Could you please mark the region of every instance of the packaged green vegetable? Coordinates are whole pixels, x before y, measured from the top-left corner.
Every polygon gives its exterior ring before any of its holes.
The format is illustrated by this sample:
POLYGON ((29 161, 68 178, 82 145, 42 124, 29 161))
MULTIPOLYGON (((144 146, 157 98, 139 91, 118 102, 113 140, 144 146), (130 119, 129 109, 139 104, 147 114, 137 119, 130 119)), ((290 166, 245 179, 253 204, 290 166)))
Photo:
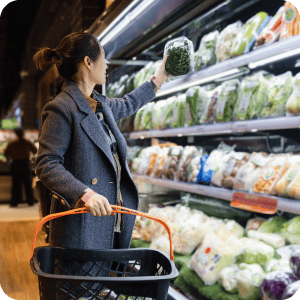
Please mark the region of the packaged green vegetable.
POLYGON ((215 64, 216 62, 216 56, 215 52, 217 39, 219 34, 219 31, 215 30, 215 31, 203 36, 200 43, 198 51, 196 52, 195 69, 196 71, 201 69, 215 64))
POLYGON ((250 51, 251 51, 256 41, 258 36, 262 30, 267 24, 270 18, 266 12, 259 12, 245 23, 240 31, 237 35, 232 45, 231 52, 231 56, 233 57, 241 55, 250 51))
POLYGON ((285 109, 287 101, 293 91, 292 73, 289 71, 279 76, 275 76, 270 80, 271 84, 268 89, 268 102, 262 110, 260 114, 261 118, 266 118, 284 116, 286 112, 285 109))
POLYGON ((245 120, 250 119, 257 118, 263 107, 268 100, 268 96, 267 92, 268 86, 268 82, 261 73, 246 77, 242 80, 239 91, 234 111, 234 120, 245 120))
POLYGON ((171 127, 174 128, 183 127, 185 122, 186 104, 186 94, 182 94, 178 96, 174 102, 173 107, 173 114, 171 127))
POLYGON ((250 300, 257 300, 261 299, 260 294, 260 286, 264 278, 265 273, 264 272, 260 265, 256 264, 247 264, 243 263, 239 266, 240 270, 236 275, 237 285, 239 296, 241 299, 250 300))
POLYGON ((243 25, 241 21, 238 21, 234 23, 229 25, 224 29, 221 31, 217 39, 216 46, 216 51, 217 62, 221 62, 227 60, 231 58, 231 48, 235 38, 240 31, 241 31, 242 25, 243 25))
POLYGON ((186 93, 186 99, 187 107, 189 108, 191 116, 191 120, 190 121, 187 125, 189 126, 193 125, 197 125, 199 124, 199 120, 197 117, 196 111, 197 109, 197 102, 202 100, 200 98, 199 91, 200 87, 199 86, 195 86, 188 89, 186 93))
POLYGON ((289 116, 295 115, 299 115, 300 111, 300 73, 298 73, 294 78, 294 87, 293 91, 286 104, 286 115, 289 116))
POLYGON ((239 271, 239 269, 238 265, 233 265, 223 269, 220 273, 219 278, 219 282, 228 293, 233 294, 237 294, 238 292, 237 285, 237 281, 236 276, 239 271))
POLYGON ((152 119, 152 129, 163 129, 163 127, 161 121, 163 115, 166 109, 167 102, 165 101, 167 100, 162 100, 157 102, 156 102, 153 108, 152 119))
POLYGON ((213 123, 216 121, 216 117, 217 102, 221 92, 222 88, 223 87, 219 86, 213 90, 208 92, 209 101, 207 101, 205 107, 204 112, 200 121, 201 124, 209 123, 213 123))
POLYGON ((194 71, 194 51, 193 44, 190 40, 185 37, 180 37, 170 41, 165 45, 164 54, 168 55, 168 58, 165 67, 167 73, 173 76, 178 76, 185 75, 189 73, 194 71))
POLYGON ((143 113, 145 109, 145 106, 142 107, 142 108, 138 110, 135 116, 134 123, 134 131, 139 131, 141 127, 141 121, 143 113))
POLYGON ((222 89, 219 97, 217 101, 216 116, 216 121, 219 122, 227 122, 232 120, 232 116, 235 104, 237 99, 239 86, 240 84, 239 80, 236 79, 224 82, 221 86, 222 89))
POLYGON ((170 97, 166 100, 167 102, 164 113, 161 115, 161 119, 162 118, 160 123, 162 124, 162 128, 170 128, 172 127, 172 123, 174 108, 175 102, 177 98, 176 96, 171 96, 173 97, 170 97))

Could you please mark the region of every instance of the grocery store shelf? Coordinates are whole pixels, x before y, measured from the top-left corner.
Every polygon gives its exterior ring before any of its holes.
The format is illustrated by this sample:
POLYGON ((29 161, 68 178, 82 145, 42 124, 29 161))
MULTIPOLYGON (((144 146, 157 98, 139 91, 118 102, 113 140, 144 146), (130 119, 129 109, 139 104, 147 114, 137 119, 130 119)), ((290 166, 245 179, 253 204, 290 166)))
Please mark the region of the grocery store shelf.
MULTIPOLYGON (((181 182, 165 179, 158 178, 154 178, 144 175, 132 174, 134 180, 169 188, 196 194, 204 195, 210 197, 231 201, 233 197, 235 191, 222 188, 215 187, 196 184, 189 183, 185 182, 181 182)), ((300 215, 300 201, 296 200, 278 197, 264 195, 269 198, 276 199, 278 203, 277 207, 278 211, 286 212, 300 215)))
POLYGON ((176 128, 160 130, 156 130, 137 132, 131 132, 129 135, 129 139, 147 138, 158 137, 166 137, 198 135, 217 135, 237 133, 246 132, 253 132, 271 130, 277 130, 299 128, 300 126, 300 116, 295 116, 293 117, 281 117, 270 119, 265 119, 242 121, 232 122, 213 124, 207 124, 188 127, 176 128))
MULTIPOLYGON (((299 35, 287 39, 250 52, 242 55, 222 62, 191 74, 176 79, 164 84, 157 94, 157 98, 158 97, 184 89, 189 86, 198 85, 198 80, 204 80, 200 83, 203 83, 213 81, 215 76, 221 77, 219 73, 224 73, 224 77, 227 77, 226 72, 235 69, 240 69, 246 66, 250 63, 256 62, 299 48, 300 39, 299 35)), ((276 61, 276 57, 274 60, 276 61)))

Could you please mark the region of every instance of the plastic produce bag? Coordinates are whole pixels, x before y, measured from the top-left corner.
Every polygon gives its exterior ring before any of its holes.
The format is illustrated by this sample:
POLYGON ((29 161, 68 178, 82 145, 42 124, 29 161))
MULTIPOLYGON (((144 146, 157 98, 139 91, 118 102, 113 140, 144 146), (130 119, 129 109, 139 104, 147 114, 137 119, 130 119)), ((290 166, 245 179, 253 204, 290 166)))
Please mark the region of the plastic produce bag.
POLYGON ((267 163, 258 179, 254 184, 253 188, 253 192, 258 193, 273 195, 275 195, 276 194, 275 187, 277 183, 282 176, 287 170, 289 166, 288 159, 288 155, 283 154, 281 155, 272 155, 272 153, 269 157, 270 161, 267 163))
POLYGON ((300 280, 296 281, 288 285, 283 294, 282 299, 285 300, 290 299, 299 291, 300 284, 300 280))
POLYGON ((300 164, 297 162, 290 166, 289 168, 284 174, 281 178, 276 185, 276 194, 282 197, 292 197, 293 193, 295 195, 297 190, 300 188, 297 185, 293 184, 294 185, 290 187, 290 185, 293 180, 296 176, 298 174, 300 174, 300 164), (289 196, 288 189, 288 187, 291 194, 291 196, 289 196))
POLYGON ((147 103, 144 107, 143 113, 141 117, 140 123, 139 130, 151 130, 152 128, 152 113, 154 105, 155 105, 154 102, 149 102, 151 103, 147 103))
POLYGON ((263 270, 259 264, 248 264, 242 263, 239 267, 240 269, 236 275, 237 285, 239 297, 242 299, 249 300, 259 300, 260 298, 260 286, 262 282, 265 275, 264 271, 263 270))
POLYGON ((258 230, 259 232, 268 233, 278 233, 282 231, 283 226, 287 221, 288 220, 281 216, 274 216, 264 221, 261 225, 258 230))
POLYGON ((238 94, 239 87, 240 83, 239 80, 235 79, 236 80, 230 80, 223 83, 222 83, 221 87, 222 89, 217 101, 216 116, 216 121, 219 122, 227 122, 232 120, 232 117, 234 109, 238 94))
POLYGON ((242 81, 240 87, 239 92, 234 111, 234 120, 244 120, 256 118, 260 115, 260 113, 268 99, 268 82, 266 78, 260 73, 252 76, 245 77, 242 81))
POLYGON ((267 24, 270 18, 269 18, 267 13, 265 12, 260 12, 251 18, 243 25, 241 30, 237 35, 233 43, 231 50, 231 56, 233 57, 241 55, 250 51, 251 51, 255 43, 258 36, 262 30, 267 24))
POLYGON ((237 294, 238 292, 237 285, 237 281, 236 276, 239 271, 239 267, 237 265, 233 265, 223 269, 220 273, 219 278, 219 282, 228 293, 233 294, 237 294))
POLYGON ((211 96, 210 92, 203 88, 204 87, 199 87, 198 92, 199 94, 198 99, 196 103, 196 123, 192 125, 195 125, 200 124, 202 121, 207 119, 207 116, 209 105, 211 102, 211 96))
POLYGON ((298 73, 294 78, 294 87, 293 91, 286 104, 286 115, 289 116, 295 115, 299 115, 300 111, 300 73, 298 73))
POLYGON ((270 80, 271 84, 268 90, 268 102, 262 110, 260 114, 261 117, 264 118, 284 116, 286 112, 285 109, 287 101, 293 91, 292 73, 289 71, 281 75, 274 77, 270 80))
POLYGON ((231 156, 231 153, 230 153, 223 155, 217 162, 217 166, 214 171, 211 178, 211 183, 215 185, 216 186, 221 187, 221 183, 223 178, 223 173, 225 170, 227 163, 231 156))
POLYGON ((216 115, 217 105, 218 99, 220 95, 222 90, 222 86, 219 86, 213 90, 208 92, 209 99, 210 100, 205 103, 206 104, 205 107, 204 112, 200 121, 201 124, 210 123, 214 123, 216 120, 216 115))
POLYGON ((169 151, 168 156, 165 161, 163 168, 163 173, 162 177, 165 178, 169 179, 174 180, 175 176, 175 173, 177 169, 177 166, 181 158, 183 150, 183 147, 181 146, 173 146, 169 151))
POLYGON ((175 181, 185 181, 187 176, 186 167, 186 162, 190 162, 192 158, 197 150, 198 149, 194 146, 185 146, 183 150, 182 155, 178 164, 177 170, 176 170, 174 178, 175 181), (184 180, 181 180, 182 179, 184 180))
POLYGON ((242 166, 236 175, 234 180, 233 187, 233 188, 237 190, 241 190, 249 192, 252 191, 253 186, 259 177, 262 171, 262 169, 267 163, 268 162, 267 153, 259 153, 253 152, 250 159, 246 164, 242 166))
POLYGON ((185 37, 180 37, 167 42, 164 49, 164 54, 168 55, 168 57, 165 68, 167 73, 173 76, 178 76, 185 75, 194 71, 194 51, 193 44, 190 40, 185 37))
POLYGON ((281 32, 283 28, 283 17, 285 9, 283 5, 272 18, 266 26, 262 31, 258 37, 258 38, 255 44, 255 48, 259 47, 259 46, 271 44, 279 40, 281 32))
POLYGON ((150 176, 151 177, 155 177, 160 178, 162 175, 162 169, 165 161, 168 155, 169 149, 169 147, 166 147, 162 148, 157 157, 151 173, 150 176))
POLYGON ((221 182, 221 184, 224 188, 231 189, 233 188, 234 182, 235 177, 242 166, 246 164, 249 160, 250 158, 250 154, 245 152, 232 152, 227 162, 223 172, 223 176, 221 182))
POLYGON ((166 109, 166 105, 169 103, 165 100, 161 100, 161 101, 156 102, 154 106, 153 105, 152 120, 152 129, 163 129, 161 122, 162 116, 163 116, 166 109))
POLYGON ((139 168, 137 172, 139 174, 146 174, 146 173, 148 170, 152 160, 155 159, 158 154, 160 150, 160 147, 156 146, 153 146, 145 148, 140 152, 139 157, 141 160, 141 162, 139 168))
POLYGON ((167 102, 166 103, 164 111, 161 115, 161 121, 159 122, 164 129, 171 128, 172 126, 173 116, 174 108, 176 104, 176 102, 175 102, 177 98, 176 96, 173 96, 166 99, 167 102))
POLYGON ((200 43, 198 51, 195 54, 196 59, 195 60, 195 69, 196 71, 201 69, 215 64, 216 62, 216 56, 215 52, 217 40, 219 33, 220 32, 216 30, 204 36, 203 36, 200 43))
POLYGON ((141 122, 142 118, 145 108, 145 106, 144 106, 138 110, 135 116, 134 123, 134 131, 138 131, 141 130, 141 122))
POLYGON ((190 266, 203 281, 207 285, 214 285, 218 280, 221 270, 232 265, 233 265, 236 253, 236 251, 230 244, 223 241, 219 238, 213 233, 208 234, 210 235, 206 235, 203 241, 200 246, 195 252, 190 261, 190 266))
POLYGON ((199 173, 201 165, 201 159, 203 155, 198 155, 194 156, 188 168, 187 178, 188 182, 196 183, 197 181, 197 177, 199 173))
POLYGON ((276 271, 282 271, 290 273, 292 273, 292 270, 290 266, 290 259, 288 258, 282 258, 280 259, 271 259, 270 263, 268 264, 266 268, 266 272, 268 273, 276 271))
POLYGON ((241 30, 243 23, 240 21, 238 21, 234 23, 229 25, 224 29, 222 30, 217 39, 215 52, 216 54, 217 62, 221 62, 227 60, 231 58, 231 48, 236 36, 241 30))
POLYGON ((186 106, 186 94, 180 94, 176 99, 173 104, 173 112, 171 126, 173 128, 183 127, 185 122, 186 106))
POLYGON ((287 188, 287 193, 289 197, 295 199, 300 200, 300 174, 299 169, 297 166, 295 169, 291 170, 291 171, 288 176, 290 177, 288 179, 292 178, 291 179, 291 181, 287 188))
POLYGON ((191 117, 190 123, 189 121, 187 124, 189 126, 194 125, 198 125, 199 123, 199 119, 195 116, 197 116, 196 112, 197 106, 197 102, 202 100, 200 98, 199 91, 200 87, 195 86, 197 87, 192 87, 187 90, 186 95, 186 104, 188 108, 189 106, 191 117))
POLYGON ((299 21, 300 23, 300 18, 299 13, 296 7, 288 1, 284 4, 285 10, 283 17, 283 26, 282 31, 280 35, 280 40, 282 40, 287 39, 300 33, 300 26, 299 21))

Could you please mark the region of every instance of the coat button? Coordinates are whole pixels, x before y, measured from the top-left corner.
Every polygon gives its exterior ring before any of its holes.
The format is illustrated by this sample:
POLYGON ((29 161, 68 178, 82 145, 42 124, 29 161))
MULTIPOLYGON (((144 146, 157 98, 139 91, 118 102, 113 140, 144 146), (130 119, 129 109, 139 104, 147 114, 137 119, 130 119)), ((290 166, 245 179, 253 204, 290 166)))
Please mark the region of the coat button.
POLYGON ((61 202, 64 206, 65 205, 65 201, 63 200, 61 200, 61 202))
POLYGON ((97 184, 98 180, 99 179, 95 178, 92 180, 92 184, 94 185, 97 184))

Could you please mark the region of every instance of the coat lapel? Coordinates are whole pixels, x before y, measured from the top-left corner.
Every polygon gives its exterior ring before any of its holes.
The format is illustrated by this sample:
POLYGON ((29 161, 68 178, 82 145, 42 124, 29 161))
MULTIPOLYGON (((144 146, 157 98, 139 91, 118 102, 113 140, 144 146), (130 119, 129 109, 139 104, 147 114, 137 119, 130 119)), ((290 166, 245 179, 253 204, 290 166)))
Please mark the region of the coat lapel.
MULTIPOLYGON (((113 167, 114 167, 113 157, 111 153, 110 146, 106 143, 106 139, 105 135, 106 135, 103 128, 92 109, 78 87, 75 83, 71 81, 67 81, 63 87, 61 91, 67 92, 74 100, 77 104, 79 109, 80 110, 88 115, 80 122, 80 123, 86 133, 90 138, 104 153, 110 161, 113 167)), ((101 103, 103 104, 103 99, 100 99, 101 103)))

